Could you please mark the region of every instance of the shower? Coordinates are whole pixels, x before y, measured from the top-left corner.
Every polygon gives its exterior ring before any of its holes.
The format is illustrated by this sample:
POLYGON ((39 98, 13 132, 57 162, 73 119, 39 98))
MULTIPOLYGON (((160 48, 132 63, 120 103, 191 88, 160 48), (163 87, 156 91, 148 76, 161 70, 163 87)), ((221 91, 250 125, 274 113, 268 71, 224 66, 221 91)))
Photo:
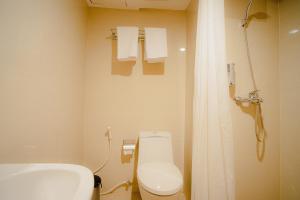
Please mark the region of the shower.
MULTIPOLYGON (((265 136, 265 132, 264 125, 262 117, 262 113, 261 104, 263 100, 259 95, 259 91, 256 84, 255 79, 251 57, 251 54, 249 46, 248 38, 247 29, 252 18, 252 17, 256 17, 256 15, 250 16, 249 17, 249 13, 253 4, 253 0, 249 0, 248 4, 245 11, 244 17, 242 20, 242 25, 244 36, 244 42, 245 40, 247 58, 251 76, 253 86, 253 90, 249 92, 248 96, 247 98, 237 97, 236 96, 235 101, 240 103, 247 102, 254 105, 255 107, 255 112, 254 116, 255 120, 255 131, 256 137, 258 142, 264 142, 265 136)), ((258 13, 259 14, 257 18, 265 18, 266 14, 258 13)))

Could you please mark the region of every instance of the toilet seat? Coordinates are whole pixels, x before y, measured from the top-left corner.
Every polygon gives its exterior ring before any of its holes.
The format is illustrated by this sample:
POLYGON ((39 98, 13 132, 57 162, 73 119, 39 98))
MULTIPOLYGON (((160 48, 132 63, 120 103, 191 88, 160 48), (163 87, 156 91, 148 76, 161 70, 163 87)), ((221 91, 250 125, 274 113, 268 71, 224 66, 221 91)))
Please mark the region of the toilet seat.
POLYGON ((155 163, 145 163, 139 166, 137 172, 137 177, 139 181, 145 189, 151 193, 158 195, 172 195, 176 193, 182 188, 183 180, 181 173, 177 167, 173 164, 172 163, 160 162, 162 163, 157 162, 155 163))

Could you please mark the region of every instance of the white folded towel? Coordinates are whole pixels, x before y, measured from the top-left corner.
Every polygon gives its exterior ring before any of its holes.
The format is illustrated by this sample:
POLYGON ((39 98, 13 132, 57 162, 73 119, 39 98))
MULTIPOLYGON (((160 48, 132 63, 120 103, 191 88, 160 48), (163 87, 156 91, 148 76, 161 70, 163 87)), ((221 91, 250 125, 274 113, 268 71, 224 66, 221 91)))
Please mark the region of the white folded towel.
POLYGON ((138 55, 138 41, 139 31, 138 27, 117 27, 117 59, 120 61, 125 61, 136 60, 138 55))
POLYGON ((149 62, 149 63, 162 62, 168 57, 167 46, 167 32, 165 28, 145 28, 145 60, 149 62))

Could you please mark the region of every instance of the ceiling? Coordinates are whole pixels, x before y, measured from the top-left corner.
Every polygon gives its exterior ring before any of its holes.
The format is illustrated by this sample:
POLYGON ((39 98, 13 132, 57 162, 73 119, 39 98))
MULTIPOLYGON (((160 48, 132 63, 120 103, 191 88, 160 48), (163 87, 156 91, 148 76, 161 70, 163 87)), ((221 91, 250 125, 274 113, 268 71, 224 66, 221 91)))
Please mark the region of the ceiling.
POLYGON ((180 10, 185 10, 189 4, 190 0, 87 0, 89 6, 94 7, 112 8, 121 9, 135 9, 146 8, 159 9, 180 10))

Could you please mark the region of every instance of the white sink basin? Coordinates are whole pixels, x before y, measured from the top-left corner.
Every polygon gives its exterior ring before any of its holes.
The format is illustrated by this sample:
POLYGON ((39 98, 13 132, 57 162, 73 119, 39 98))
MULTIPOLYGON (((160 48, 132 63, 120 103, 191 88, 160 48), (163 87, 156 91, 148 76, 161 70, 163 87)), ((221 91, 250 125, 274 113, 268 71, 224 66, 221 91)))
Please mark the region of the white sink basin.
POLYGON ((67 164, 0 164, 0 199, 3 200, 75 200, 91 200, 92 196, 94 180, 92 172, 88 169, 82 166, 67 164))

